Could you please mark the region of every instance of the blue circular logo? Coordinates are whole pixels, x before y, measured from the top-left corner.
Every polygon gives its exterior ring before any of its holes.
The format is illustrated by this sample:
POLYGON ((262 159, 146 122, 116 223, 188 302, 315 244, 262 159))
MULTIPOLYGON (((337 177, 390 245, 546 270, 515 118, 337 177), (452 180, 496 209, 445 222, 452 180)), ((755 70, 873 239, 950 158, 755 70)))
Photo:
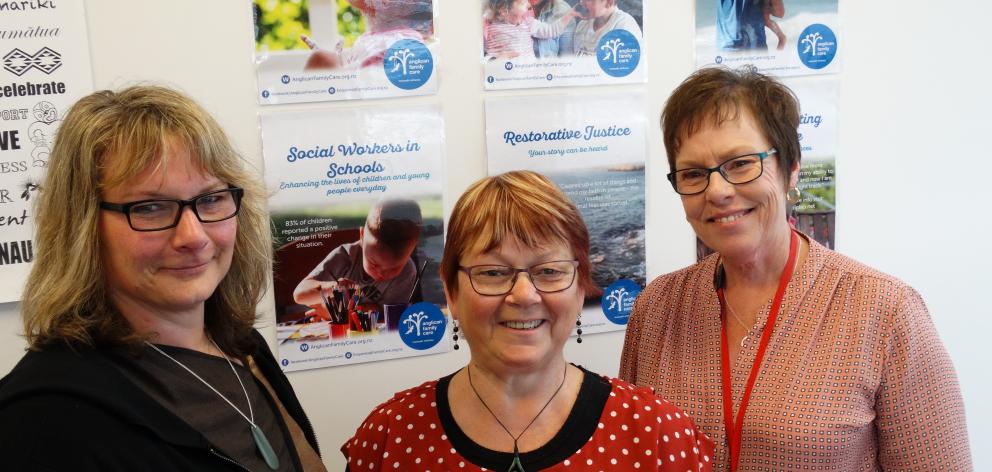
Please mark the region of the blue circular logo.
POLYGON ((640 285, 633 281, 628 279, 619 279, 607 287, 601 299, 601 305, 604 315, 612 322, 619 325, 626 325, 635 300, 641 290, 640 285))
POLYGON ((353 356, 352 352, 349 351, 345 353, 344 356, 347 359, 351 359, 353 356))
POLYGON ((491 84, 494 83, 495 79, 494 76, 488 76, 486 80, 487 80, 487 82, 491 84))
POLYGON ((634 35, 628 31, 621 29, 615 29, 603 35, 597 45, 597 59, 600 67, 607 74, 613 77, 623 77, 629 75, 638 65, 641 53, 638 41, 634 35))
POLYGON ((506 62, 504 66, 504 68, 508 71, 513 69, 513 65, 512 62, 506 62))
POLYGON ((715 61, 713 61, 717 64, 722 64, 723 60, 723 57, 721 56, 716 56, 715 61))
POLYGON ((550 74, 547 74, 546 78, 548 81, 552 81, 553 79, 553 75, 549 73, 550 74))
POLYGON ((282 359, 281 361, 281 365, 285 367, 289 365, 289 363, 290 363, 288 359, 282 359))
POLYGON ((309 349, 309 345, 306 343, 301 343, 299 347, 299 349, 303 352, 307 352, 309 349))
POLYGON ((423 43, 410 39, 406 39, 395 42, 387 51, 384 58, 383 65, 386 76, 393 85, 401 89, 410 90, 418 88, 425 84, 431 76, 433 71, 433 59, 431 53, 423 43))
POLYGON ((332 95, 336 93, 336 88, 334 87, 329 87, 327 91, 328 93, 332 95))
POLYGON ((445 336, 447 319, 437 306, 428 302, 420 302, 410 306, 401 314, 399 328, 400 339, 409 347, 418 350, 425 350, 434 347, 445 336))
POLYGON ((797 45, 799 57, 803 64, 812 69, 822 69, 831 63, 836 54, 837 46, 837 40, 835 35, 830 28, 822 24, 811 24, 803 30, 799 37, 797 45))
POLYGON ((267 98, 271 95, 270 94, 268 90, 263 90, 261 94, 261 95, 263 98, 267 98))
POLYGON ((284 84, 288 84, 290 81, 290 77, 287 75, 283 75, 281 78, 281 82, 284 84))

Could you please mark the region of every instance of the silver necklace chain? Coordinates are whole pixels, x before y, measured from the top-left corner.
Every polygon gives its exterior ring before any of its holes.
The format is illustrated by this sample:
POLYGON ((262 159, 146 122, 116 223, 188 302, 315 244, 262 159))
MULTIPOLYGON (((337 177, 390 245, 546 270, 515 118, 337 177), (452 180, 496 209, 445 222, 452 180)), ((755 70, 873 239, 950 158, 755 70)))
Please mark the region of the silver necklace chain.
MULTIPOLYGON (((745 324, 736 312, 725 295, 725 304, 733 318, 736 322, 744 328, 745 334, 741 340, 741 347, 743 348, 749 336, 750 330, 754 327, 745 324)), ((799 237, 797 242, 798 246, 797 252, 792 270, 791 276, 795 276, 796 271, 798 267, 803 241, 803 237, 799 237)))
POLYGON ((145 344, 149 346, 184 369, 211 390, 228 404, 253 427, 257 427, 254 422, 254 416, 249 396, 240 376, 237 373, 230 359, 216 344, 211 337, 211 342, 222 355, 228 364, 238 381, 244 393, 248 406, 250 418, 246 415, 225 396, 210 384, 185 365, 165 352, 155 345, 146 341, 145 344))

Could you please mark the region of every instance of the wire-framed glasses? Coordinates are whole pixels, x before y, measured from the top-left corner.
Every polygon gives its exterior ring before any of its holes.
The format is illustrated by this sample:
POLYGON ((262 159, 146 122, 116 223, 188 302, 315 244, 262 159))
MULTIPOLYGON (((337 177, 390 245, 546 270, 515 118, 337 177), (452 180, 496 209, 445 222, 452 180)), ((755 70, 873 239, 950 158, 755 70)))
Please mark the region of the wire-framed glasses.
POLYGON ((571 287, 575 279, 578 264, 578 260, 558 260, 544 262, 524 268, 519 268, 502 265, 478 265, 467 267, 460 266, 459 269, 467 274, 474 290, 480 295, 493 296, 505 295, 513 289, 518 275, 522 273, 526 273, 537 291, 544 293, 551 293, 563 291, 571 287))
POLYGON ((233 187, 204 193, 187 200, 173 199, 153 199, 122 203, 100 202, 100 209, 119 212, 125 214, 131 228, 136 231, 157 231, 172 228, 178 225, 184 207, 188 206, 192 208, 194 214, 201 223, 208 223, 221 221, 234 217, 238 213, 243 192, 241 188, 233 187))
POLYGON ((705 191, 709 184, 711 174, 716 171, 728 182, 732 184, 744 184, 755 180, 763 174, 763 160, 778 152, 774 147, 765 152, 752 153, 730 158, 719 165, 711 168, 692 168, 677 170, 666 175, 676 192, 682 195, 693 195, 705 191))

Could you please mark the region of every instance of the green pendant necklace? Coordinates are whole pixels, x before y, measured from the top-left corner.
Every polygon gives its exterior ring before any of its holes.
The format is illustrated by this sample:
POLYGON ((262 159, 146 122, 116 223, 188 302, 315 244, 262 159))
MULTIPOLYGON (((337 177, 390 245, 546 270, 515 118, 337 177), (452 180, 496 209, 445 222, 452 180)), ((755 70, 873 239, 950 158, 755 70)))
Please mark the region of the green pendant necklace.
POLYGON ((513 441, 513 460, 507 472, 526 472, 522 464, 517 443, 520 437, 529 429, 555 398, 562 388, 566 380, 568 368, 566 363, 565 371, 561 382, 549 399, 540 410, 522 431, 516 436, 513 435, 481 397, 474 385, 471 372, 471 367, 467 365, 467 373, 470 386, 480 402, 506 433, 510 436, 513 441))
POLYGON ((226 402, 249 423, 252 437, 259 454, 271 470, 278 470, 279 466, 279 461, 278 457, 264 433, 254 422, 254 417, 249 396, 243 382, 235 369, 230 359, 216 344, 211 337, 210 341, 222 355, 228 364, 238 381, 245 395, 250 417, 246 415, 229 400, 215 388, 189 368, 153 344, 145 341, 146 344, 164 356, 170 359, 192 375, 226 402))

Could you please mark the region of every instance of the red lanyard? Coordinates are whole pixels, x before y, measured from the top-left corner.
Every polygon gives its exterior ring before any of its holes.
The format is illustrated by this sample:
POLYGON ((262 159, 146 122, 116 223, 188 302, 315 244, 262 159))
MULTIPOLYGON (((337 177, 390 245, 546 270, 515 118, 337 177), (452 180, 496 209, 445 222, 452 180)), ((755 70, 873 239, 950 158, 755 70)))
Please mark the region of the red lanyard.
POLYGON ((755 381, 777 317, 779 313, 786 288, 791 277, 797 255, 797 235, 792 231, 790 241, 789 256, 781 274, 779 284, 773 300, 769 314, 747 382, 735 420, 732 407, 732 386, 727 334, 727 317, 725 311, 726 304, 723 287, 718 287, 717 292, 721 307, 721 359, 724 423, 730 451, 730 472, 736 472, 740 455, 743 421, 755 381))

